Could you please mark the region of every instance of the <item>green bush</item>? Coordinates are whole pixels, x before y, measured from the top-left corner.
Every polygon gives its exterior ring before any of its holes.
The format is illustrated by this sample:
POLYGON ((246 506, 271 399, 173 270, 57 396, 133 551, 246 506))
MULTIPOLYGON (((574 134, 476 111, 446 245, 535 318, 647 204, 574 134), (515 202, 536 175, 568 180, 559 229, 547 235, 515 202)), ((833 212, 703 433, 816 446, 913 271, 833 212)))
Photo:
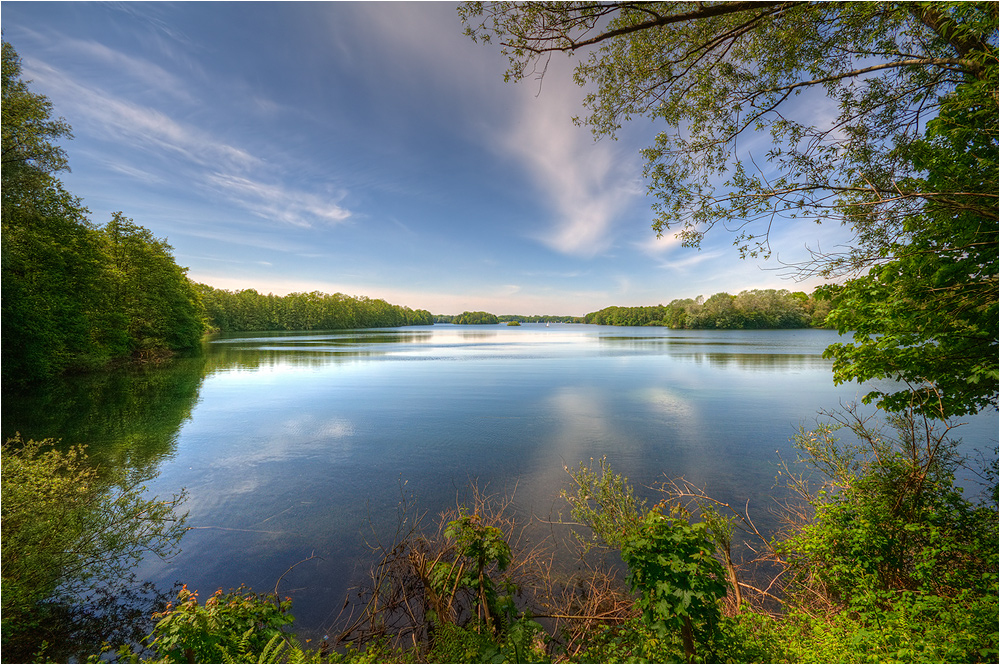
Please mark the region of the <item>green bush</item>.
POLYGON ((255 661, 265 654, 274 655, 277 648, 276 638, 283 638, 283 628, 294 621, 288 611, 291 599, 280 600, 274 595, 259 595, 244 587, 225 593, 220 589, 200 606, 197 592, 190 592, 185 585, 178 594, 176 604, 172 603, 162 612, 154 615, 158 621, 151 636, 150 647, 168 662, 192 662, 207 663, 236 662, 251 657, 255 661))
POLYGON ((895 431, 873 426, 851 409, 831 424, 800 434, 795 441, 811 465, 822 473, 826 485, 809 498, 816 516, 778 546, 795 578, 788 599, 799 611, 791 613, 785 630, 792 636, 793 660, 981 662, 995 662, 999 653, 996 621, 998 614, 998 541, 996 505, 973 503, 955 485, 954 474, 962 460, 956 455, 956 443, 948 439, 949 427, 912 414, 898 414, 889 420, 895 431), (834 435, 840 428, 848 428, 856 443, 845 443, 834 435), (829 605, 817 608, 814 598, 824 598, 829 605))
POLYGON ((638 534, 621 546, 622 557, 629 568, 628 581, 640 594, 637 604, 643 612, 643 620, 661 640, 669 634, 680 634, 683 640, 684 652, 688 660, 696 657, 699 646, 711 650, 721 619, 720 601, 726 594, 725 572, 721 564, 714 556, 715 548, 710 538, 706 522, 692 523, 687 512, 675 507, 664 515, 662 504, 646 514, 638 534))
POLYGON ((4 660, 27 659, 71 629, 54 618, 70 616, 65 607, 84 602, 85 597, 98 591, 124 594, 134 566, 147 552, 166 558, 177 552, 177 543, 184 532, 183 517, 175 513, 184 493, 166 500, 144 498, 144 489, 138 482, 120 477, 102 478, 88 466, 82 446, 59 451, 52 440, 23 442, 18 435, 2 445, 2 582, 2 625, 4 660))

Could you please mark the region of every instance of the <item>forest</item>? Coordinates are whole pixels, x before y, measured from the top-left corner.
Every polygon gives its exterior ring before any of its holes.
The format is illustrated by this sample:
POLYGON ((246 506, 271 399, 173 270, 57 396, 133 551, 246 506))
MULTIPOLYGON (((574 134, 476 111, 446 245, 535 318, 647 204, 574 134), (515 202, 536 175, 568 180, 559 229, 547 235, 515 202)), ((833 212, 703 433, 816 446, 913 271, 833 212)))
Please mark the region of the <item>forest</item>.
POLYGON ((831 300, 811 297, 803 292, 767 289, 743 291, 734 296, 724 292, 716 294, 706 300, 702 297, 675 300, 666 305, 642 307, 608 307, 586 315, 583 322, 591 324, 623 326, 662 326, 677 329, 772 329, 826 327, 826 318, 832 307, 831 300))
POLYGON ((195 288, 204 307, 209 329, 222 332, 242 331, 299 330, 323 330, 405 326, 434 324, 433 316, 427 310, 413 310, 404 306, 391 305, 384 300, 316 292, 304 293, 292 293, 285 296, 263 295, 252 289, 233 291, 217 289, 204 284, 196 284, 195 288))
POLYGON ((496 315, 483 311, 466 311, 459 315, 450 318, 450 323, 458 325, 483 325, 496 324, 500 321, 496 315))
POLYGON ((434 322, 461 324, 493 324, 511 321, 535 323, 546 322, 573 323, 619 326, 661 326, 676 329, 761 329, 814 328, 829 327, 825 319, 835 305, 836 293, 835 288, 827 287, 810 296, 803 292, 790 292, 786 290, 764 289, 743 291, 734 296, 724 292, 716 294, 707 299, 702 297, 672 300, 668 305, 631 307, 611 306, 587 314, 583 317, 540 315, 495 315, 485 312, 465 312, 458 316, 434 315, 434 322))

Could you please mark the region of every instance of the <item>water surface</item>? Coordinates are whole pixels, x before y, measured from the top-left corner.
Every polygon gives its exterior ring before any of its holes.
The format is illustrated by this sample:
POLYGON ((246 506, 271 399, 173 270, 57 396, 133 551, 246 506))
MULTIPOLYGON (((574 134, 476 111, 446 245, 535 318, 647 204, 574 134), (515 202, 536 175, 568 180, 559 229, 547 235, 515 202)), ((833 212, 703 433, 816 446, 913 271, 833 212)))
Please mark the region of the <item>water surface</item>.
MULTIPOLYGON (((858 385, 835 386, 822 350, 838 338, 832 331, 680 331, 559 324, 526 324, 519 327, 442 325, 380 330, 227 335, 211 340, 203 357, 181 361, 168 368, 74 378, 47 389, 4 397, 4 433, 88 443, 95 460, 160 474, 148 483, 149 493, 168 494, 187 487, 190 532, 184 537, 182 554, 169 563, 146 561, 140 575, 168 586, 178 579, 206 594, 245 583, 266 592, 291 565, 314 554, 319 557, 293 569, 282 581, 280 592, 294 597, 297 629, 308 633, 328 627, 340 610, 349 586, 363 576, 370 559, 364 538, 391 533, 403 494, 432 516, 464 499, 470 482, 497 491, 513 491, 521 515, 548 517, 564 509, 556 495, 567 479, 565 468, 606 455, 612 467, 643 489, 666 477, 683 476, 721 498, 767 511, 779 459, 796 457, 789 440, 800 425, 814 425, 818 410, 859 398, 858 385)), ((963 429, 966 441, 992 452, 996 441, 996 414, 977 417, 963 429)))

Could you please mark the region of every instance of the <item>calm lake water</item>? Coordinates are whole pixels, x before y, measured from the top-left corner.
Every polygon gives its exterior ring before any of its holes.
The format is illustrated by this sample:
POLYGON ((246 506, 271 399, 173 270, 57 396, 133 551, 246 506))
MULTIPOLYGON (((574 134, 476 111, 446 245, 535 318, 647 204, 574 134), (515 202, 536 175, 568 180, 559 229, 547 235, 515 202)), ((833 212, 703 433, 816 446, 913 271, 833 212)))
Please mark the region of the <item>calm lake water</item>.
MULTIPOLYGON (((779 460, 796 458, 789 440, 799 425, 815 425, 818 410, 856 399, 862 390, 855 384, 835 387, 823 349, 838 338, 832 331, 680 331, 559 324, 525 324, 520 327, 440 325, 397 329, 232 335, 213 338, 202 357, 180 361, 168 367, 73 378, 45 389, 3 396, 3 433, 87 443, 94 460, 156 476, 147 484, 150 494, 170 494, 187 487, 189 519, 182 554, 170 562, 145 561, 139 574, 166 587, 179 580, 204 594, 245 583, 267 592, 291 565, 314 554, 318 557, 297 567, 282 580, 281 593, 293 596, 297 631, 319 634, 335 620, 351 584, 363 579, 371 559, 363 539, 374 531, 384 536, 393 530, 402 493, 431 516, 467 498, 470 483, 513 494, 521 515, 547 518, 564 509, 557 495, 568 479, 565 468, 606 455, 612 467, 642 489, 666 477, 684 476, 720 498, 757 507, 757 514, 766 515, 779 460)), ((997 441, 996 413, 974 417, 959 431, 968 445, 993 453, 997 441)))

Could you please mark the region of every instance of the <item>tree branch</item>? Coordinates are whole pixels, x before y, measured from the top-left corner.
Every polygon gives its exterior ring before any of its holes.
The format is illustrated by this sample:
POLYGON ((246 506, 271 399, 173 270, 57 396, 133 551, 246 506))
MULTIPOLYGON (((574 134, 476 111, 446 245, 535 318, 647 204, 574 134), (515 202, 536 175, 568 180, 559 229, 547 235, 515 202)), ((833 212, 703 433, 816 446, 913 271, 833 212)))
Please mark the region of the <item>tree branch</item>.
MULTIPOLYGON (((574 51, 616 37, 652 28, 701 19, 710 18, 765 8, 778 7, 782 10, 807 3, 774 1, 768 2, 733 2, 709 6, 700 6, 697 11, 668 16, 657 16, 653 19, 632 25, 614 29, 577 42, 566 34, 559 35, 569 41, 568 45, 546 47, 524 44, 502 43, 507 47, 520 48, 536 54, 553 51, 574 51)), ((529 38, 521 36, 526 42, 531 41, 543 43, 552 39, 552 37, 529 38)))
POLYGON ((798 82, 790 85, 762 90, 758 94, 763 94, 775 92, 790 91, 794 89, 847 78, 851 78, 875 71, 892 68, 911 66, 921 66, 930 65, 939 66, 954 65, 971 68, 976 64, 972 61, 963 59, 939 58, 920 58, 880 64, 869 67, 836 74, 807 81, 798 82))

